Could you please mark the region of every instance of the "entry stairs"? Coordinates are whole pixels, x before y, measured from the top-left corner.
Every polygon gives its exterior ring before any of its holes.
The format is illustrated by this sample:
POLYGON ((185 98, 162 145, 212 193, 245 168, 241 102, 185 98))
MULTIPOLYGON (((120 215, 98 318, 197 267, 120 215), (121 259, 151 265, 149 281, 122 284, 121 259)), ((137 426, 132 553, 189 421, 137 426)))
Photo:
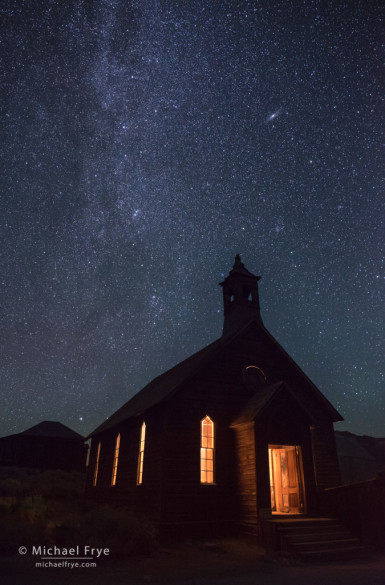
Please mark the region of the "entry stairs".
POLYGON ((328 518, 303 518, 295 520, 284 519, 280 520, 274 520, 276 540, 279 549, 288 553, 302 560, 317 561, 324 561, 354 558, 361 556, 365 556, 367 550, 351 532, 336 519, 328 518))

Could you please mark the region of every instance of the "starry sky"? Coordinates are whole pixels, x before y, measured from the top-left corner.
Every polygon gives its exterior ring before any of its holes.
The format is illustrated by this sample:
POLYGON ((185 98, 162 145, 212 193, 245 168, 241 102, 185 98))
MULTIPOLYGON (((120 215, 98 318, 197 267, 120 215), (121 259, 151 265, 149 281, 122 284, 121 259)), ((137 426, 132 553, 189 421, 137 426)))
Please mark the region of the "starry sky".
POLYGON ((385 12, 375 0, 105 0, 9 0, 2 5, 1 48, 4 58, 1 155, 0 392, 0 435, 19 432, 43 420, 58 420, 86 436, 151 379, 221 336, 223 319, 221 280, 231 270, 237 252, 249 270, 260 276, 261 314, 267 328, 346 419, 336 429, 385 437, 385 412, 383 354, 384 287, 383 242, 385 81, 384 68, 385 12))

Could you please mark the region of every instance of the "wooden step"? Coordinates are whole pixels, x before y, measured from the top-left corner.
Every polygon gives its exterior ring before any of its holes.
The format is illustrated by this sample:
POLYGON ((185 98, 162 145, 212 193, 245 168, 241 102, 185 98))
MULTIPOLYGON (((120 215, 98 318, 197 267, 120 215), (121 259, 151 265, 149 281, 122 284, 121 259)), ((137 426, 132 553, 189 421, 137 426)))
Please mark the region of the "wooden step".
POLYGON ((287 540, 291 543, 294 544, 302 542, 323 541, 341 540, 344 539, 351 538, 351 533, 345 530, 341 529, 342 530, 329 531, 331 530, 326 531, 303 533, 296 532, 294 533, 284 535, 287 540))
POLYGON ((316 524, 309 526, 302 526, 298 525, 289 527, 290 526, 278 527, 279 532, 281 535, 288 536, 298 534, 304 534, 323 533, 339 531, 347 531, 341 524, 335 523, 326 525, 325 524, 317 525, 316 524))
POLYGON ((293 522, 286 520, 281 522, 277 520, 277 532, 279 536, 279 542, 281 550, 285 550, 293 555, 306 560, 334 560, 350 558, 357 556, 362 556, 366 550, 355 536, 351 534, 349 530, 338 521, 328 518, 293 520, 293 522))
POLYGON ((350 539, 339 540, 319 541, 303 542, 299 542, 291 545, 296 549, 302 552, 314 550, 328 550, 332 548, 335 549, 351 548, 352 547, 359 546, 359 540, 354 538, 348 538, 350 539))

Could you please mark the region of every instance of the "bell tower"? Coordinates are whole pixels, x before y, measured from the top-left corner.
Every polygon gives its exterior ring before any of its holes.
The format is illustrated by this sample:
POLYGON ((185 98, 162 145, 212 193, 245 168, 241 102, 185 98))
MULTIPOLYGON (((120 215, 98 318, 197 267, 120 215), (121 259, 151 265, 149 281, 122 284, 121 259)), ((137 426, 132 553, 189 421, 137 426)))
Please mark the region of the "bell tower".
POLYGON ((220 283, 223 289, 224 323, 222 336, 224 337, 238 329, 251 319, 255 318, 261 321, 259 300, 258 283, 261 277, 253 274, 247 270, 242 262, 239 254, 236 254, 234 266, 224 281, 220 283))

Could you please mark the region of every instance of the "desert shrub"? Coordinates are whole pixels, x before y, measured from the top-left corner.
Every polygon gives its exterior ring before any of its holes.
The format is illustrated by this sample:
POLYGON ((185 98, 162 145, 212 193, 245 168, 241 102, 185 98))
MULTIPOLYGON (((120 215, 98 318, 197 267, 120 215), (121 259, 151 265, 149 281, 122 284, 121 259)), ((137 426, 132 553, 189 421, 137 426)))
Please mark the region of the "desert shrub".
POLYGON ((0 496, 12 497, 13 496, 19 496, 23 495, 25 491, 25 487, 22 481, 18 479, 11 477, 7 477, 9 478, 4 478, 0 480, 0 496))
POLYGON ((81 472, 58 470, 49 470, 41 471, 34 469, 11 467, 0 469, 0 496, 18 496, 39 495, 47 497, 67 499, 80 498, 84 495, 85 487, 85 474, 81 472))
POLYGON ((13 478, 3 479, 3 486, 7 496, 0 497, 0 551, 9 552, 17 552, 18 546, 27 546, 38 543, 44 544, 46 528, 45 523, 47 515, 47 504, 41 496, 27 496, 19 495, 24 493, 24 485, 21 480, 22 474, 18 473, 18 479, 13 478), (16 484, 18 489, 13 489, 16 484), (17 493, 17 495, 8 495, 17 493), (21 489, 18 484, 22 485, 21 489))
POLYGON ((45 501, 41 496, 37 495, 31 495, 33 496, 28 496, 22 499, 17 505, 16 512, 20 518, 26 519, 30 523, 41 523, 45 522, 47 515, 47 505, 45 501))
POLYGON ((6 497, 0 497, 0 517, 6 516, 12 513, 14 503, 12 498, 6 497))
POLYGON ((58 546, 90 545, 92 547, 109 548, 111 557, 120 558, 136 554, 147 554, 155 548, 155 531, 152 525, 145 519, 137 517, 126 509, 120 509, 107 506, 100 506, 91 510, 79 519, 72 518, 56 527, 53 538, 58 546))
POLYGON ((80 523, 80 519, 74 516, 68 516, 65 520, 54 524, 50 523, 48 527, 48 534, 51 542, 57 546, 70 548, 71 547, 84 544, 84 539, 81 535, 80 523))
POLYGON ((86 515, 84 523, 84 527, 85 535, 90 539, 95 540, 99 547, 104 546, 110 549, 111 555, 120 557, 132 554, 147 554, 154 548, 155 542, 155 530, 149 521, 143 518, 139 518, 126 509, 120 509, 107 506, 103 506, 93 510, 86 515))
POLYGON ((74 472, 59 470, 47 470, 36 475, 31 482, 31 491, 38 493, 46 497, 69 499, 82 497, 84 495, 85 485, 85 475, 80 472, 74 472))

